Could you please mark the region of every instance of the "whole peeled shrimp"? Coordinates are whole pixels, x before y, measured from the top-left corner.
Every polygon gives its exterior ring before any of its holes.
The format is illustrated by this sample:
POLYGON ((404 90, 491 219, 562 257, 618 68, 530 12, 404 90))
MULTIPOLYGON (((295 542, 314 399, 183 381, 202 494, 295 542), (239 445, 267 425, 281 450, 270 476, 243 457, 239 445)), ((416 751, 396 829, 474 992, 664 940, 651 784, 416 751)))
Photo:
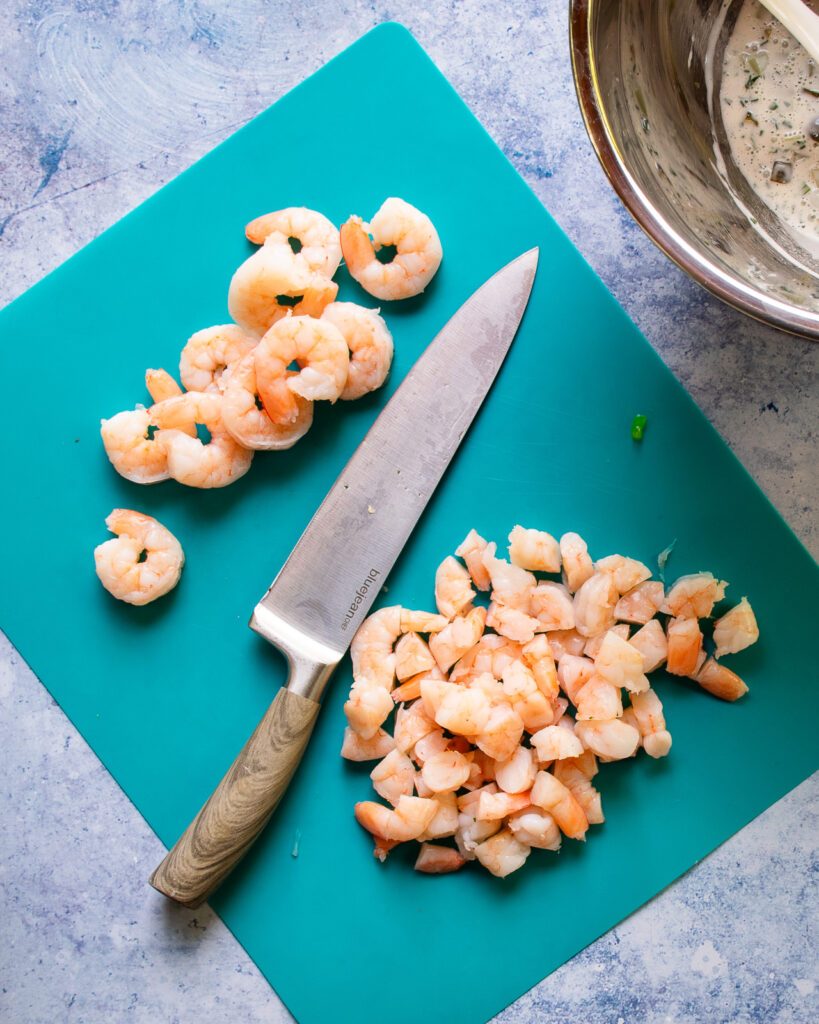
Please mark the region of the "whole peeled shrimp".
POLYGON ((257 217, 247 225, 245 231, 248 240, 256 244, 281 248, 282 252, 287 253, 294 266, 310 273, 318 273, 327 278, 332 278, 341 262, 341 248, 338 230, 332 222, 319 212, 303 207, 290 207, 257 217), (298 248, 294 247, 293 242, 298 243, 298 248))
POLYGON ((155 519, 142 513, 126 509, 114 509, 105 521, 108 529, 117 536, 96 547, 94 553, 97 575, 106 590, 119 600, 135 605, 144 605, 169 592, 178 583, 184 563, 184 555, 180 544, 173 534, 155 519))
POLYGON ((439 268, 443 255, 439 237, 429 217, 400 198, 387 198, 368 225, 355 215, 341 227, 340 238, 344 259, 351 276, 370 294, 382 300, 395 300, 408 298, 420 294, 428 285, 439 268), (375 253, 384 246, 396 248, 395 254, 391 262, 381 262, 375 253))
POLYGON ((254 348, 257 342, 234 324, 212 326, 197 332, 189 338, 180 355, 180 376, 186 390, 202 392, 223 390, 233 367, 254 348))

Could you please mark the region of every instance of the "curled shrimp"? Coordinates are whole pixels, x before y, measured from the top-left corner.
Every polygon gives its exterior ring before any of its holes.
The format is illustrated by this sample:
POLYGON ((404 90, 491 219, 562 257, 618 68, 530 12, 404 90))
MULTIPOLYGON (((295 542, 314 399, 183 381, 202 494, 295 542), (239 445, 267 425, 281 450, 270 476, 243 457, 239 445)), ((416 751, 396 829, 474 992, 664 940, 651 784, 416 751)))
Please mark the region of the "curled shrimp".
POLYGON ((125 509, 114 509, 106 519, 107 528, 117 536, 101 544, 94 551, 97 575, 105 589, 117 599, 133 605, 145 605, 169 592, 178 584, 184 562, 184 555, 180 544, 170 531, 152 517, 136 511, 125 509))
POLYGON ((349 369, 349 351, 341 332, 330 322, 306 316, 292 316, 279 321, 264 336, 255 351, 256 386, 266 413, 274 423, 285 425, 296 422, 302 410, 298 399, 336 401, 344 389, 349 369), (287 369, 294 360, 301 369, 297 374, 287 369))
POLYGON ((160 429, 155 436, 157 444, 163 449, 167 457, 168 470, 172 478, 184 485, 200 488, 224 487, 241 478, 250 468, 253 452, 239 445, 225 428, 222 417, 222 397, 214 393, 188 392, 178 397, 170 399, 154 407, 154 417, 160 429), (204 444, 195 434, 196 424, 202 424, 210 434, 210 441, 204 444))
POLYGON ((256 346, 256 340, 250 337, 239 327, 234 324, 212 326, 197 332, 190 337, 181 352, 179 368, 182 382, 189 391, 206 392, 223 390, 232 368, 256 346))
POLYGON ((400 795, 395 810, 368 800, 355 804, 355 816, 360 825, 377 838, 402 842, 418 838, 426 829, 434 817, 438 809, 438 803, 433 799, 400 795))
POLYGON ((340 238, 344 259, 351 276, 370 294, 382 300, 403 299, 417 295, 424 291, 437 271, 442 259, 442 249, 439 237, 429 217, 403 200, 392 197, 386 200, 368 225, 354 215, 341 227, 340 238), (380 262, 375 252, 385 246, 395 247, 395 255, 389 263, 380 262))
POLYGON ((231 281, 228 296, 228 308, 231 316, 240 327, 253 337, 261 337, 276 322, 289 314, 318 317, 329 303, 334 302, 339 286, 325 276, 294 265, 290 248, 264 245, 236 270, 231 281))
POLYGON ((338 230, 332 222, 319 212, 303 207, 289 207, 256 218, 246 225, 245 232, 248 240, 258 245, 276 246, 289 253, 294 265, 312 273, 319 273, 328 278, 332 278, 338 268, 341 258, 341 248, 338 230), (293 240, 299 244, 298 250, 292 245, 293 240))
POLYGON ((120 475, 135 483, 150 485, 170 478, 166 452, 156 441, 153 429, 156 425, 152 411, 139 407, 133 410, 123 411, 108 419, 101 420, 101 436, 106 453, 112 465, 120 475))
POLYGON ((223 393, 222 406, 222 417, 225 428, 238 444, 245 448, 255 450, 280 450, 290 448, 307 433, 313 423, 313 402, 296 395, 294 399, 298 414, 292 422, 285 424, 274 423, 263 408, 259 409, 255 354, 250 352, 234 366, 223 393))
POLYGON ((387 378, 393 358, 394 348, 392 336, 378 310, 370 310, 349 302, 333 302, 324 309, 321 319, 329 321, 340 331, 350 351, 349 371, 347 381, 340 396, 341 400, 354 400, 381 387, 387 378))

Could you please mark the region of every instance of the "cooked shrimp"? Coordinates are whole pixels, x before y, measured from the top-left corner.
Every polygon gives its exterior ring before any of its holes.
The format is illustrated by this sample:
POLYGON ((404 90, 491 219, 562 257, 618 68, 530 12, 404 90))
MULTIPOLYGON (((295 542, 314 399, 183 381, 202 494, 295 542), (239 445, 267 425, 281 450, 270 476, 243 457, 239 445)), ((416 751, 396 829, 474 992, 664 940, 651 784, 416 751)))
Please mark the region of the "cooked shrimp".
POLYGON ((412 796, 415 788, 416 769, 408 756, 394 748, 370 773, 370 778, 376 793, 396 807, 401 796, 412 796))
POLYGON ((568 589, 562 584, 549 581, 542 581, 536 585, 531 594, 530 612, 539 621, 538 632, 573 629, 575 626, 575 613, 573 599, 568 589))
POLYGON ((331 221, 319 212, 303 207, 290 207, 260 216, 248 223, 245 229, 246 236, 253 244, 280 247, 284 253, 288 253, 294 265, 309 272, 319 273, 331 279, 337 270, 341 260, 341 249, 339 231, 331 221), (292 244, 293 240, 299 243, 298 251, 292 244))
POLYGON ((577 712, 576 717, 577 721, 592 720, 608 721, 622 716, 623 710, 621 691, 618 686, 613 685, 601 676, 594 673, 588 682, 579 692, 576 703, 577 712))
POLYGON ((355 805, 355 816, 360 825, 373 835, 383 839, 402 842, 416 839, 425 831, 438 809, 436 800, 402 795, 395 809, 369 801, 360 802, 355 805))
POLYGON ((666 756, 670 751, 672 743, 671 735, 666 729, 666 723, 663 712, 663 705, 655 691, 650 688, 643 692, 631 694, 631 704, 642 738, 643 747, 648 755, 654 758, 666 756))
POLYGON ((470 774, 470 762, 465 755, 455 750, 447 750, 434 754, 425 761, 421 773, 423 781, 434 794, 454 792, 460 788, 467 780, 470 774))
POLYGON ((660 621, 655 619, 648 622, 631 636, 628 641, 631 645, 639 650, 643 658, 643 672, 647 674, 659 667, 667 659, 668 645, 666 636, 660 621))
POLYGON ((488 723, 490 715, 490 703, 487 697, 479 690, 457 686, 453 686, 444 695, 435 713, 435 722, 441 727, 456 735, 471 737, 481 734, 488 723))
POLYGON ((651 620, 663 604, 664 598, 664 592, 663 583, 656 581, 644 581, 623 595, 618 601, 614 610, 615 618, 620 621, 642 625, 651 620))
POLYGON ((354 635, 350 648, 354 680, 366 678, 378 683, 388 691, 392 689, 395 677, 395 660, 394 647, 402 632, 401 625, 401 606, 391 606, 379 609, 366 618, 354 635))
POLYGON ((532 573, 495 556, 496 548, 495 543, 489 543, 483 553, 482 560, 491 580, 492 592, 491 599, 501 605, 528 613, 530 606, 532 593, 538 581, 532 573))
POLYGON ((416 633, 409 632, 401 636, 395 647, 395 674, 399 681, 404 681, 414 676, 433 670, 435 666, 435 660, 426 642, 416 633))
POLYGON ((602 824, 605 819, 602 808, 601 795, 591 783, 591 779, 597 774, 598 770, 595 754, 587 750, 582 756, 574 759, 556 761, 553 770, 556 778, 568 788, 582 808, 590 824, 602 824))
POLYGON ((390 753, 395 747, 395 743, 392 737, 382 729, 378 729, 375 735, 366 740, 348 726, 345 728, 341 756, 346 759, 357 762, 375 760, 380 760, 390 753))
POLYGON ((737 653, 756 642, 759 637, 759 630, 753 610, 746 597, 743 597, 740 602, 715 622, 713 635, 716 646, 715 656, 718 658, 730 653, 737 653))
POLYGON ((479 590, 486 591, 490 589, 491 582, 490 577, 483 560, 484 553, 488 547, 487 543, 473 528, 455 552, 457 556, 463 558, 473 582, 479 590))
POLYGON ((711 657, 706 660, 695 676, 696 680, 703 689, 720 699, 731 702, 735 701, 748 692, 748 687, 740 677, 711 657))
POLYGON ((421 695, 420 684, 424 678, 433 673, 437 673, 436 678, 442 678, 442 674, 435 666, 427 672, 421 672, 416 675, 410 677, 393 689, 391 695, 394 702, 399 703, 412 701, 417 699, 421 695))
POLYGON ((489 787, 484 787, 480 792, 476 815, 478 820, 500 820, 505 818, 510 814, 528 807, 530 803, 530 791, 512 794, 498 791, 493 793, 489 787))
POLYGON ((276 322, 289 314, 319 317, 328 304, 334 302, 339 286, 324 275, 310 271, 303 265, 294 265, 292 251, 287 247, 264 245, 236 270, 231 281, 228 296, 228 308, 231 316, 240 327, 253 337, 261 337, 276 322))
POLYGON ((463 616, 458 616, 429 638, 429 646, 441 670, 445 673, 460 658, 476 644, 482 635, 486 619, 486 608, 476 607, 463 616))
POLYGON ((614 608, 620 596, 615 581, 615 574, 601 571, 594 574, 577 590, 574 597, 575 627, 579 633, 586 637, 596 636, 615 625, 614 608))
POLYGON ((516 838, 513 832, 508 829, 503 830, 476 846, 473 853, 481 865, 497 877, 503 878, 522 867, 531 852, 531 848, 516 838))
POLYGON ((559 689, 556 666, 548 639, 541 633, 524 646, 522 652, 523 661, 531 670, 539 690, 551 701, 558 697, 559 689))
POLYGON ((442 753, 450 749, 450 741, 445 735, 443 729, 436 729, 417 741, 414 746, 412 752, 412 757, 415 762, 421 766, 430 758, 436 754, 442 753))
POLYGON ((424 842, 420 847, 414 866, 415 870, 423 873, 434 874, 444 874, 460 870, 466 862, 464 858, 458 851, 448 847, 440 846, 424 842))
POLYGON ((560 848, 562 841, 561 833, 552 815, 547 812, 535 807, 531 807, 509 816, 508 827, 518 841, 532 848, 545 849, 556 851, 560 848))
POLYGON ((504 690, 514 709, 520 716, 527 731, 532 732, 554 722, 554 707, 539 689, 533 673, 522 661, 515 661, 505 668, 502 675, 504 690))
POLYGON ((472 813, 460 812, 458 816, 458 827, 455 833, 455 841, 459 851, 466 860, 475 860, 475 851, 478 845, 491 836, 499 831, 501 827, 501 821, 478 821, 472 813))
POLYGON ((662 612, 678 618, 705 618, 711 615, 714 604, 723 598, 728 584, 715 578, 710 572, 702 572, 695 574, 687 575, 679 578, 670 589, 661 608, 662 612))
POLYGON ((155 404, 168 398, 175 397, 182 394, 182 389, 169 373, 163 369, 147 369, 145 376, 146 388, 155 404))
POLYGON ((121 412, 106 420, 101 420, 101 436, 106 453, 112 465, 120 475, 135 483, 150 484, 169 479, 168 461, 164 448, 156 442, 154 430, 156 426, 153 411, 139 407, 133 410, 121 412))
POLYGON ((459 822, 459 813, 455 793, 439 793, 432 797, 436 802, 438 809, 424 832, 418 838, 422 841, 452 836, 456 833, 459 822))
POLYGON ((670 618, 666 626, 668 648, 667 655, 666 670, 671 674, 683 676, 692 676, 697 670, 701 652, 703 637, 696 618, 670 618))
POLYGON ((495 781, 501 791, 510 794, 521 794, 530 790, 534 782, 536 771, 534 753, 531 748, 518 746, 509 759, 498 762, 495 766, 495 781))
POLYGON ((588 821, 582 808, 570 791, 551 773, 542 770, 537 772, 536 778, 531 791, 531 803, 549 812, 563 833, 570 838, 583 840, 588 827, 588 821))
POLYGON ((395 747, 404 753, 408 753, 412 751, 416 743, 424 737, 437 729, 436 722, 428 715, 423 702, 419 700, 408 706, 399 707, 396 712, 394 732, 395 747))
POLYGON ((222 397, 213 393, 188 392, 178 397, 169 399, 153 408, 153 415, 160 429, 154 437, 167 456, 169 474, 179 483, 198 488, 212 488, 228 486, 246 474, 250 467, 254 453, 239 445, 225 428, 222 416, 222 397), (210 435, 210 442, 204 443, 196 436, 190 436, 197 423, 206 427, 210 435))
POLYGON ((133 605, 145 605, 169 592, 178 583, 184 563, 184 556, 181 546, 173 534, 155 519, 140 512, 124 509, 114 509, 105 520, 107 527, 116 536, 96 547, 94 553, 97 575, 105 589, 117 599, 133 605))
POLYGON ((561 557, 558 541, 547 532, 534 529, 528 529, 516 524, 509 535, 509 555, 512 563, 526 570, 554 573, 561 572, 561 557))
POLYGON ((586 748, 605 761, 621 760, 633 756, 640 744, 640 734, 639 730, 617 718, 610 720, 589 720, 576 722, 575 733, 586 748))
POLYGON ((572 703, 576 705, 580 691, 589 681, 594 671, 594 663, 587 657, 566 654, 558 663, 558 680, 561 688, 572 703))
POLYGON ((349 366, 349 354, 346 343, 340 332, 330 322, 305 316, 292 316, 279 321, 264 335, 255 352, 256 385, 266 413, 277 424, 292 424, 299 416, 299 399, 337 401, 346 383, 349 366), (298 373, 288 372, 288 366, 295 361, 301 367, 298 373))
POLYGON ((222 415, 224 426, 237 443, 245 448, 253 450, 283 450, 291 447, 307 433, 313 423, 313 402, 297 395, 293 396, 298 411, 295 420, 286 424, 274 423, 259 404, 254 352, 251 352, 234 366, 223 392, 222 415))
POLYGON ((588 553, 588 548, 584 540, 576 533, 568 532, 561 536, 559 544, 562 567, 563 582, 571 593, 575 593, 594 573, 593 563, 588 553))
POLYGON ((570 730, 556 725, 549 725, 538 731, 531 736, 531 742, 537 753, 537 757, 540 762, 548 762, 581 756, 583 752, 583 745, 570 730))
POLYGON ((371 739, 377 735, 384 721, 389 717, 395 706, 389 691, 366 676, 355 680, 343 708, 351 729, 365 740, 371 739))
POLYGON ((594 661, 595 673, 615 687, 624 687, 634 694, 648 690, 649 682, 643 671, 643 657, 640 651, 627 641, 616 634, 612 629, 605 634, 598 654, 594 661))
POLYGON ((447 556, 436 571, 435 580, 435 596, 436 604, 440 613, 451 620, 465 608, 471 604, 475 594, 471 584, 471 578, 467 570, 453 556, 447 556))
POLYGON ((595 573, 606 573, 612 576, 619 595, 623 595, 651 577, 651 570, 641 562, 618 554, 614 554, 601 559, 595 563, 595 573))
POLYGON ((251 338, 239 327, 234 324, 228 324, 211 327, 198 331, 189 338, 181 353, 179 366, 182 383, 190 391, 206 392, 222 390, 230 375, 231 368, 253 350, 257 343, 255 339, 251 338))
POLYGON ((393 358, 394 348, 392 336, 378 310, 370 310, 350 302, 333 302, 324 309, 321 319, 329 321, 340 331, 350 351, 349 371, 346 384, 340 396, 341 400, 354 400, 381 387, 387 378, 393 358))
POLYGON ((605 637, 610 632, 624 640, 628 640, 630 627, 626 624, 617 624, 605 632, 587 640, 583 649, 583 654, 587 657, 594 659, 598 656, 605 637))
POLYGON ((519 714, 507 703, 492 705, 485 724, 475 738, 475 743, 480 750, 494 760, 501 761, 508 759, 519 745, 524 731, 524 723, 519 714))
POLYGON ((539 626, 539 621, 521 610, 493 601, 489 605, 486 620, 486 625, 494 629, 502 636, 518 643, 527 643, 533 639, 539 626))
POLYGON ((351 275, 368 293, 382 300, 395 300, 408 298, 423 293, 437 271, 442 259, 442 249, 439 237, 429 217, 403 200, 391 197, 384 202, 369 224, 354 215, 341 227, 340 238, 344 260, 351 275), (395 257, 388 263, 380 262, 376 254, 383 246, 396 248, 395 257))
POLYGON ((548 638, 549 644, 555 661, 559 663, 565 655, 576 656, 582 655, 587 641, 576 629, 568 629, 559 631, 550 631, 548 638))

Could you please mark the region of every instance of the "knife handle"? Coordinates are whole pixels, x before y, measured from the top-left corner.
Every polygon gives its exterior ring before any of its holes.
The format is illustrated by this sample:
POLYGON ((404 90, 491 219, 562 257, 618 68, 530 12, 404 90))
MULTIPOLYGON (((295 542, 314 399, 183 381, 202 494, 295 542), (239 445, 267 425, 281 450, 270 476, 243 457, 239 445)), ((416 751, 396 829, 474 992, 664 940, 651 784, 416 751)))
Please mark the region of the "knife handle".
POLYGON ((320 707, 316 701, 284 687, 279 691, 250 738, 217 788, 190 825, 151 876, 150 884, 160 892, 186 907, 196 908, 215 890, 246 852, 268 821, 286 790, 309 741, 320 707))

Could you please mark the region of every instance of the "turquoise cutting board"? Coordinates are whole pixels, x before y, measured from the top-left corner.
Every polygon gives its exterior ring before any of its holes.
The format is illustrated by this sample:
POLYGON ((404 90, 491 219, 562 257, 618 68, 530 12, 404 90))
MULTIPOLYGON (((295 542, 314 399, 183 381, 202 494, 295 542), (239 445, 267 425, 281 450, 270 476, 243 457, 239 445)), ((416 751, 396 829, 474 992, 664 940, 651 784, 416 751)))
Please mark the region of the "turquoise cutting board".
MULTIPOLYGON (((540 245, 540 269, 525 322, 488 400, 389 581, 389 601, 430 608, 434 568, 472 526, 501 543, 514 523, 582 532, 597 557, 618 550, 650 561, 674 538, 673 573, 710 568, 731 582, 730 596, 751 595, 764 639, 731 662, 752 687, 747 699, 730 707, 675 679, 658 682, 675 742, 670 758, 605 766, 598 777, 608 819, 584 844, 567 842, 559 855, 534 852, 525 870, 501 882, 476 869, 437 879, 413 874, 411 852, 398 849, 382 867, 352 817, 352 805, 371 792, 366 768, 339 761, 348 662, 340 668, 299 776, 264 836, 212 904, 303 1024, 485 1020, 643 903, 816 768, 817 679, 804 656, 806 632, 817 622, 818 570, 759 490, 409 34, 396 24, 377 28, 0 314, 5 357, 6 480, 0 528, 6 538, 0 624, 162 840, 171 845, 221 777, 285 676, 280 656, 247 628, 248 615, 368 426, 429 340, 478 285, 521 250, 540 245), (445 260, 427 295, 384 310, 397 344, 390 385, 367 400, 318 409, 312 433, 290 452, 258 456, 249 476, 224 491, 196 492, 170 482, 143 489, 116 476, 101 450, 99 419, 143 400, 145 366, 175 367, 181 345, 195 329, 225 320, 230 273, 250 251, 241 229, 251 217, 272 208, 306 203, 340 222, 352 212, 371 215, 387 195, 403 196, 430 214, 443 240, 445 260), (116 603, 101 589, 93 572, 92 548, 105 538, 104 516, 119 504, 152 512, 180 538, 188 558, 181 584, 170 596, 142 610, 116 603), (628 426, 637 411, 650 419, 644 443, 632 443, 628 426)), ((340 298, 371 302, 342 272, 340 298)))

